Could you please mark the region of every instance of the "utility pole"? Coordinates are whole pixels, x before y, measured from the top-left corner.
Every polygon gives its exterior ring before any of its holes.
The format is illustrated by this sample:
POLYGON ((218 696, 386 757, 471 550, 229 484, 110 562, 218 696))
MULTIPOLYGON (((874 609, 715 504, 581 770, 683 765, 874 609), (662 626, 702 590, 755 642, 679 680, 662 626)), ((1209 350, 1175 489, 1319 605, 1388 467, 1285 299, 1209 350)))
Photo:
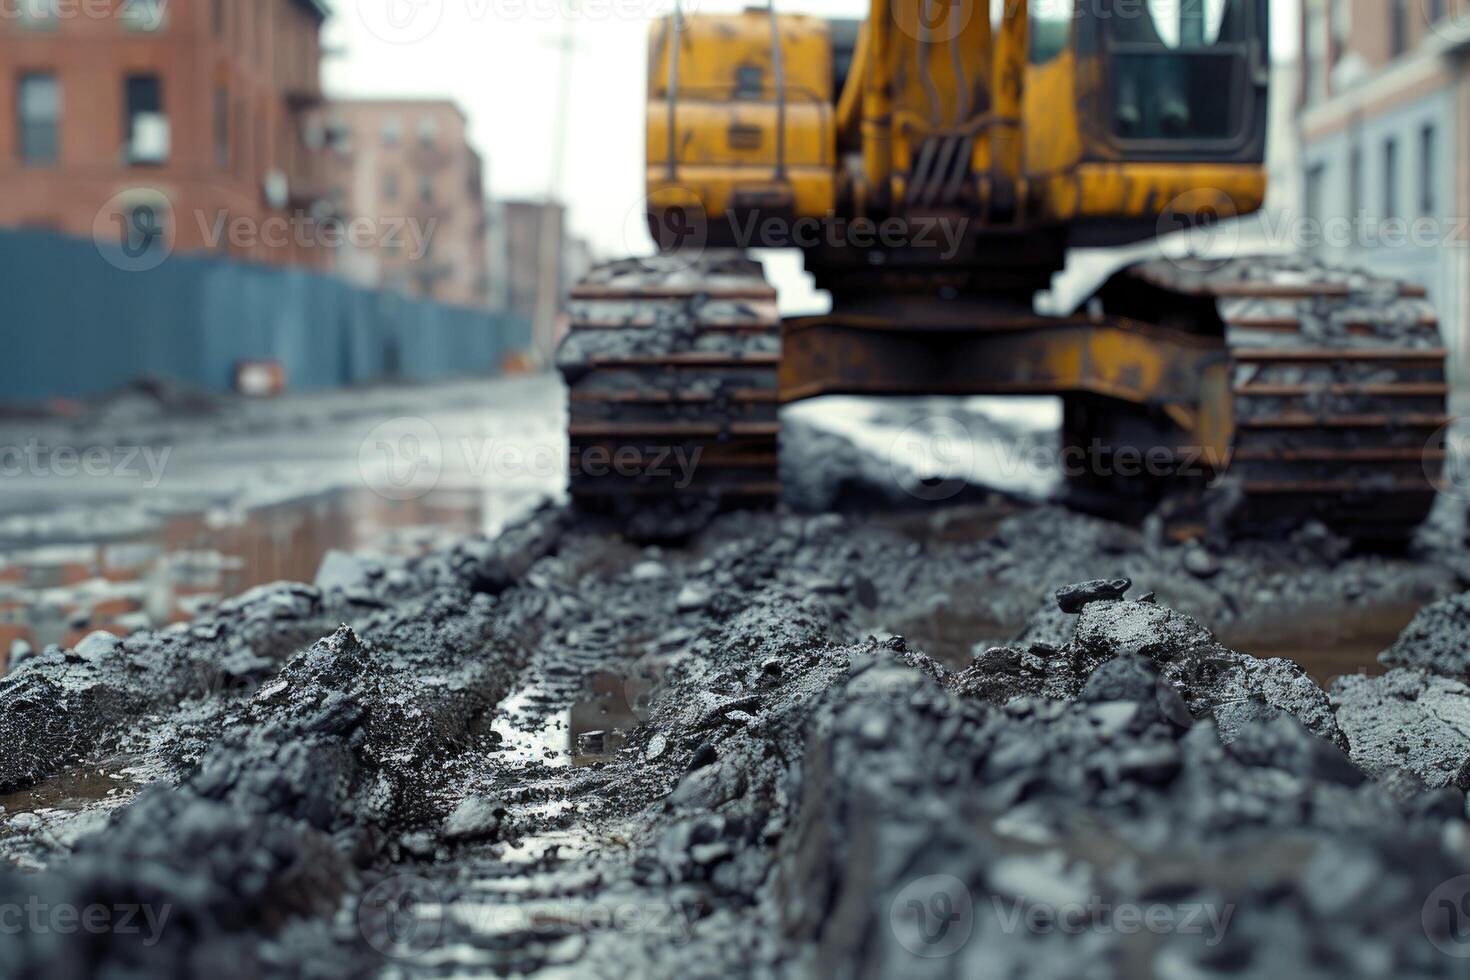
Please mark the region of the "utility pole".
POLYGON ((569 0, 564 11, 564 23, 561 38, 556 44, 559 54, 556 106, 553 122, 552 147, 548 182, 539 235, 538 286, 533 329, 533 343, 545 363, 550 363, 555 349, 555 332, 559 306, 565 222, 565 211, 561 199, 574 51, 575 3, 569 0))

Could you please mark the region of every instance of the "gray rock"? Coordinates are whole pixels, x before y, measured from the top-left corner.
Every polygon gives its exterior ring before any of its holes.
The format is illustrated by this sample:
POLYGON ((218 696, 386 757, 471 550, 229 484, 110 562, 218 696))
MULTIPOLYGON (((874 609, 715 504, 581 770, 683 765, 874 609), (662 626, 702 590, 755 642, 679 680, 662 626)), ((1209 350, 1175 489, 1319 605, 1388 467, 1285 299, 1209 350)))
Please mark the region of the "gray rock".
POLYGON ((1470 593, 1463 593, 1439 601, 1420 611, 1390 649, 1380 655, 1379 659, 1385 666, 1413 668, 1458 680, 1470 682, 1470 593))
POLYGON ((1209 579, 1219 574, 1221 567, 1219 560, 1206 548, 1196 543, 1186 549, 1184 557, 1184 567, 1191 574, 1198 578, 1209 579))
POLYGON ((1132 585, 1131 579, 1121 578, 1110 580, 1094 580, 1067 586, 1056 591, 1057 604, 1062 612, 1070 614, 1080 613, 1087 604, 1101 600, 1114 600, 1122 598, 1132 585))
POLYGON ((1410 770, 1430 788, 1453 786, 1461 790, 1470 790, 1470 687, 1453 680, 1408 669, 1396 669, 1379 678, 1356 675, 1339 678, 1329 691, 1338 724, 1347 738, 1350 758, 1370 776, 1382 776, 1400 768, 1410 770))
POLYGON ((495 839, 501 834, 502 820, 507 811, 497 801, 483 797, 471 797, 461 802, 445 820, 441 835, 447 840, 456 842, 495 839))

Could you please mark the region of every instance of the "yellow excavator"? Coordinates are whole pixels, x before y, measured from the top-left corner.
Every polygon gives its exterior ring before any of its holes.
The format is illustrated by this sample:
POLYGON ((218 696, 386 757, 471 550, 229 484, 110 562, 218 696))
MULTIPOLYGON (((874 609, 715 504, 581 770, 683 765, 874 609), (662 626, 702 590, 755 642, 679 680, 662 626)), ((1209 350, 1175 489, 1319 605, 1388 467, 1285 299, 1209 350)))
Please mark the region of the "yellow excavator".
POLYGON ((1426 517, 1435 498, 1446 423, 1445 351, 1423 289, 1295 256, 1186 255, 1123 267, 1071 316, 1038 316, 1033 299, 1065 265, 1069 249, 1133 245, 1175 230, 1210 237, 1264 204, 1269 75, 1268 0, 873 0, 865 21, 841 21, 758 9, 732 15, 672 15, 654 25, 650 40, 647 130, 647 217, 661 254, 601 265, 574 289, 558 363, 570 387, 571 493, 579 502, 669 529, 722 508, 779 500, 779 406, 820 395, 1059 395, 1064 405, 1063 466, 1078 497, 1138 499, 1166 492, 1191 503, 1175 512, 1258 532, 1316 518, 1358 542, 1401 544, 1426 517), (817 286, 833 296, 829 315, 780 320, 775 293, 744 249, 798 247, 817 286))

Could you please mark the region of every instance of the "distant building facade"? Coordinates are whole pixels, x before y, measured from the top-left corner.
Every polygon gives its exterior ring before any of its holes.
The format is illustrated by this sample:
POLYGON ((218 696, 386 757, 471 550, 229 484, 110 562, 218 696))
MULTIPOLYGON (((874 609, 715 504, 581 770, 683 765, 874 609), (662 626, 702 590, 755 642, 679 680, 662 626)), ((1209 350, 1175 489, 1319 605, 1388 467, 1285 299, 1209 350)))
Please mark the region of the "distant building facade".
POLYGON ((487 247, 488 222, 482 159, 468 141, 466 117, 454 102, 439 100, 345 100, 328 102, 315 112, 309 129, 326 147, 323 164, 333 203, 351 231, 355 224, 372 231, 365 239, 350 233, 336 256, 337 271, 356 283, 456 305, 485 308, 491 307, 490 268, 487 247))
POLYGON ((320 0, 7 0, 0 28, 0 226, 44 228, 74 235, 116 239, 126 249, 163 237, 174 250, 214 252, 253 261, 327 268, 331 251, 300 227, 305 217, 324 213, 317 151, 307 143, 302 117, 320 98, 320 31, 329 9, 320 0))
POLYGON ((1302 210, 1315 247, 1325 256, 1417 282, 1428 288, 1453 356, 1453 370, 1462 380, 1470 377, 1464 321, 1470 306, 1470 162, 1470 0, 1302 0, 1301 142, 1302 210))
POLYGON ((492 236, 503 272, 495 288, 505 297, 506 310, 535 324, 534 347, 545 356, 554 349, 565 326, 561 321, 542 323, 537 320, 542 276, 543 240, 548 233, 554 238, 547 251, 556 267, 555 299, 557 312, 561 311, 572 286, 588 272, 595 258, 587 242, 568 233, 565 208, 562 204, 520 200, 503 202, 494 211, 492 236))

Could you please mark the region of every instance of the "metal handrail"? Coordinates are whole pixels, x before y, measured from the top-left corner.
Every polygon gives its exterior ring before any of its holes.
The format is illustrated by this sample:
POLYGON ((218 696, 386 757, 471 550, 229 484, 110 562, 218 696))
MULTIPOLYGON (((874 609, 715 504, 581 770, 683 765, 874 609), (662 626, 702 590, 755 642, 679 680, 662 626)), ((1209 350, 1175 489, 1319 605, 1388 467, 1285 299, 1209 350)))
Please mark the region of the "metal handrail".
POLYGON ((773 0, 768 0, 767 7, 771 30, 772 42, 772 59, 777 102, 777 152, 775 177, 779 180, 786 177, 786 128, 787 100, 784 67, 784 56, 779 29, 779 23, 773 0))
POLYGON ((677 132, 677 107, 679 82, 680 24, 682 16, 679 0, 675 0, 669 17, 670 69, 667 98, 668 114, 668 177, 671 182, 676 180, 678 171, 677 152, 678 143, 677 132))

